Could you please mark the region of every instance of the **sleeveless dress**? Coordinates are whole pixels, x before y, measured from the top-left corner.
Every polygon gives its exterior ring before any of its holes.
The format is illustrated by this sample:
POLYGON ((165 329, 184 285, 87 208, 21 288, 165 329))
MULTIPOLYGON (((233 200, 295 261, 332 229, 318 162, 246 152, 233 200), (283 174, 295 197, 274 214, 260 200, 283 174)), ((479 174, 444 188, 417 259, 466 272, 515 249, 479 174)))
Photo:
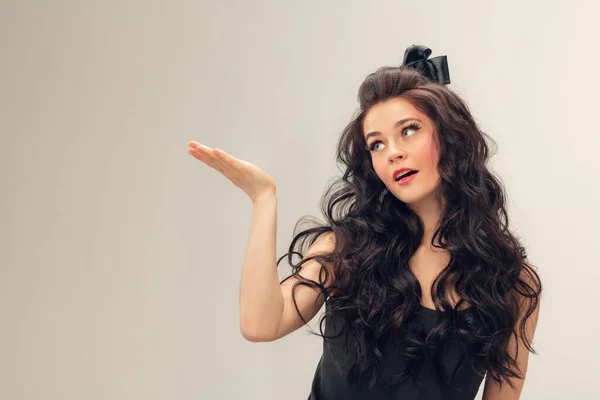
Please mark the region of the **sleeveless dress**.
MULTIPOLYGON (((470 366, 473 355, 471 351, 453 338, 449 339, 443 350, 442 364, 445 371, 453 380, 458 388, 448 386, 437 380, 433 364, 424 366, 418 378, 426 384, 418 386, 410 378, 401 384, 389 389, 376 387, 368 391, 364 388, 359 387, 352 389, 347 382, 340 366, 352 361, 351 356, 346 350, 346 335, 342 334, 337 337, 323 342, 323 353, 317 366, 308 400, 425 400, 473 400, 479 390, 483 377, 470 366)), ((399 352, 393 335, 386 335, 380 348, 383 355, 383 362, 382 367, 384 376, 390 376, 400 374, 404 369, 408 360, 399 352)), ((420 324, 428 332, 434 324, 439 314, 445 313, 420 305, 417 316, 420 324)), ((344 323, 339 314, 334 314, 332 322, 328 317, 325 322, 325 333, 326 337, 337 335, 340 331, 337 327, 344 323)), ((458 311, 458 314, 472 312, 471 308, 458 311)))

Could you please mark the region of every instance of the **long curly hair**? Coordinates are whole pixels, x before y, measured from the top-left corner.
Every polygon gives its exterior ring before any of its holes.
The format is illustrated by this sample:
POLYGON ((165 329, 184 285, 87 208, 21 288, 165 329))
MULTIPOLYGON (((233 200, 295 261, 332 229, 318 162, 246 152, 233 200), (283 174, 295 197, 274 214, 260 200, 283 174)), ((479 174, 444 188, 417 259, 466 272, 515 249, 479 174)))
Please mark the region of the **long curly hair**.
MULTIPOLYGON (((284 280, 297 275, 300 280, 293 286, 304 285, 318 289, 327 300, 326 311, 320 321, 320 336, 327 340, 323 332, 323 323, 342 310, 346 327, 352 332, 355 360, 346 371, 349 384, 362 382, 367 386, 397 384, 412 376, 416 381, 417 372, 427 359, 428 350, 441 348, 450 334, 456 335, 474 350, 475 360, 472 365, 481 376, 486 374, 501 384, 513 377, 524 378, 506 348, 512 335, 524 342, 528 350, 537 355, 525 333, 525 325, 535 309, 542 290, 540 278, 528 261, 525 249, 509 230, 504 191, 500 181, 487 167, 490 151, 486 138, 495 147, 494 141, 479 129, 466 104, 458 95, 445 86, 432 82, 411 67, 383 67, 368 75, 360 87, 358 97, 360 108, 339 137, 336 158, 343 168, 343 175, 332 183, 323 195, 320 207, 327 220, 296 234, 302 217, 294 229, 295 235, 286 254, 277 261, 277 266, 286 256, 293 273, 284 280), (372 106, 392 98, 406 99, 435 123, 440 154, 438 167, 441 178, 440 191, 445 201, 442 218, 430 244, 450 252, 450 262, 433 282, 431 293, 436 308, 445 311, 425 338, 417 323, 421 294, 420 284, 407 263, 420 246, 424 233, 423 222, 414 211, 388 191, 374 170, 364 137, 363 120, 372 106), (409 360, 406 369, 390 383, 381 376, 382 354, 378 346, 388 331, 401 328, 405 335, 403 353, 409 360), (329 231, 335 236, 335 248, 332 252, 308 257, 295 264, 292 259, 294 254, 302 256, 304 250, 329 231), (316 259, 321 265, 319 282, 298 275, 304 263, 316 259), (448 301, 449 286, 461 298, 454 309, 448 301), (473 312, 465 313, 457 311, 463 302, 468 302, 473 312), (326 265, 332 265, 335 278, 331 281, 326 265), (324 282, 335 282, 326 288, 324 282)), ((437 358, 433 362, 439 377, 451 385, 437 358)), ((307 322, 301 314, 293 296, 295 306, 302 321, 307 322)))

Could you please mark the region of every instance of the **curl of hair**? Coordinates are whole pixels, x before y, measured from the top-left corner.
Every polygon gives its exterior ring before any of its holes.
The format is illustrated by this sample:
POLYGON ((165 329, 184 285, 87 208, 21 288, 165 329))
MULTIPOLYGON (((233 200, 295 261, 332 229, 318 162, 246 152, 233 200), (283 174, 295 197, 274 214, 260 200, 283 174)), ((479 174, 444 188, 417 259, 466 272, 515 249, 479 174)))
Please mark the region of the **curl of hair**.
MULTIPOLYGON (((506 380, 514 388, 510 378, 524 378, 507 349, 511 335, 524 342, 527 349, 537 355, 525 333, 525 324, 536 308, 542 288, 539 276, 527 262, 526 250, 509 230, 504 191, 499 179, 488 170, 489 149, 486 139, 495 146, 494 141, 479 129, 465 102, 447 87, 431 82, 413 69, 402 66, 381 68, 366 77, 358 92, 360 108, 339 138, 336 157, 343 175, 329 186, 319 204, 327 222, 297 233, 298 223, 289 250, 277 263, 286 257, 292 268, 292 275, 301 279, 295 284, 317 288, 327 300, 326 312, 320 321, 320 335, 327 343, 322 323, 343 310, 345 325, 353 338, 354 361, 346 371, 348 382, 352 385, 362 381, 368 387, 401 383, 410 376, 418 383, 417 372, 427 359, 428 349, 440 349, 449 334, 454 334, 475 351, 473 366, 481 376, 486 374, 502 385, 506 380), (432 239, 432 245, 450 252, 450 262, 433 282, 431 293, 436 309, 445 311, 426 338, 415 322, 421 296, 419 282, 408 266, 408 261, 420 245, 424 232, 422 221, 408 206, 390 193, 375 173, 363 134, 362 123, 371 106, 392 98, 405 98, 435 123, 437 144, 440 150, 438 167, 441 178, 440 192, 446 203, 441 222, 432 239), (387 331, 402 328, 404 334, 403 354, 410 359, 406 369, 391 382, 385 381, 381 375, 382 354, 378 346, 387 331), (330 253, 311 256, 294 265, 291 257, 311 245, 324 233, 335 236, 335 249, 330 253), (322 265, 319 283, 297 275, 304 263, 314 259, 322 265), (458 308, 466 301, 474 311, 459 318, 458 308), (447 294, 449 287, 461 298, 453 309, 447 294), (333 284, 326 288, 325 282, 330 282, 329 271, 324 265, 334 266, 333 284)), ((437 358, 433 362, 439 377, 451 385, 437 358)), ((294 295, 294 303, 302 321, 307 322, 300 313, 294 295)))

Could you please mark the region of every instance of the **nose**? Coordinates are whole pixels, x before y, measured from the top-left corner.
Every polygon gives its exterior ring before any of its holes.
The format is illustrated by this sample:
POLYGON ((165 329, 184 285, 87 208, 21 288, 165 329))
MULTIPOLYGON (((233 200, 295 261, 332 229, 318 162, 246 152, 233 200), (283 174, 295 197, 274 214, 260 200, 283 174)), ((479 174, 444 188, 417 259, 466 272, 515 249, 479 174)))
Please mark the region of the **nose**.
POLYGON ((398 147, 394 145, 395 146, 390 146, 390 151, 388 155, 388 161, 390 164, 394 164, 397 160, 401 160, 406 157, 406 152, 398 147))

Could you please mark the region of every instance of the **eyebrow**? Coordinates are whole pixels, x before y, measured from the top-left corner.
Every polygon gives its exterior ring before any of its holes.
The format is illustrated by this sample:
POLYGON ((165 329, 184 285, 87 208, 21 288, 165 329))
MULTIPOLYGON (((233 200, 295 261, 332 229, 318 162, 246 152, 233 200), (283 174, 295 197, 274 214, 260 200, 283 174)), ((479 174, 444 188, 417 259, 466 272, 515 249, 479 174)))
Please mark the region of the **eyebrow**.
MULTIPOLYGON (((422 124, 422 121, 416 118, 415 118, 409 117, 411 118, 406 118, 398 121, 394 124, 394 128, 397 128, 406 122, 411 120, 415 120, 421 122, 422 124)), ((378 136, 382 133, 378 131, 374 131, 369 133, 365 136, 365 141, 367 141, 370 137, 374 136, 378 136)))

